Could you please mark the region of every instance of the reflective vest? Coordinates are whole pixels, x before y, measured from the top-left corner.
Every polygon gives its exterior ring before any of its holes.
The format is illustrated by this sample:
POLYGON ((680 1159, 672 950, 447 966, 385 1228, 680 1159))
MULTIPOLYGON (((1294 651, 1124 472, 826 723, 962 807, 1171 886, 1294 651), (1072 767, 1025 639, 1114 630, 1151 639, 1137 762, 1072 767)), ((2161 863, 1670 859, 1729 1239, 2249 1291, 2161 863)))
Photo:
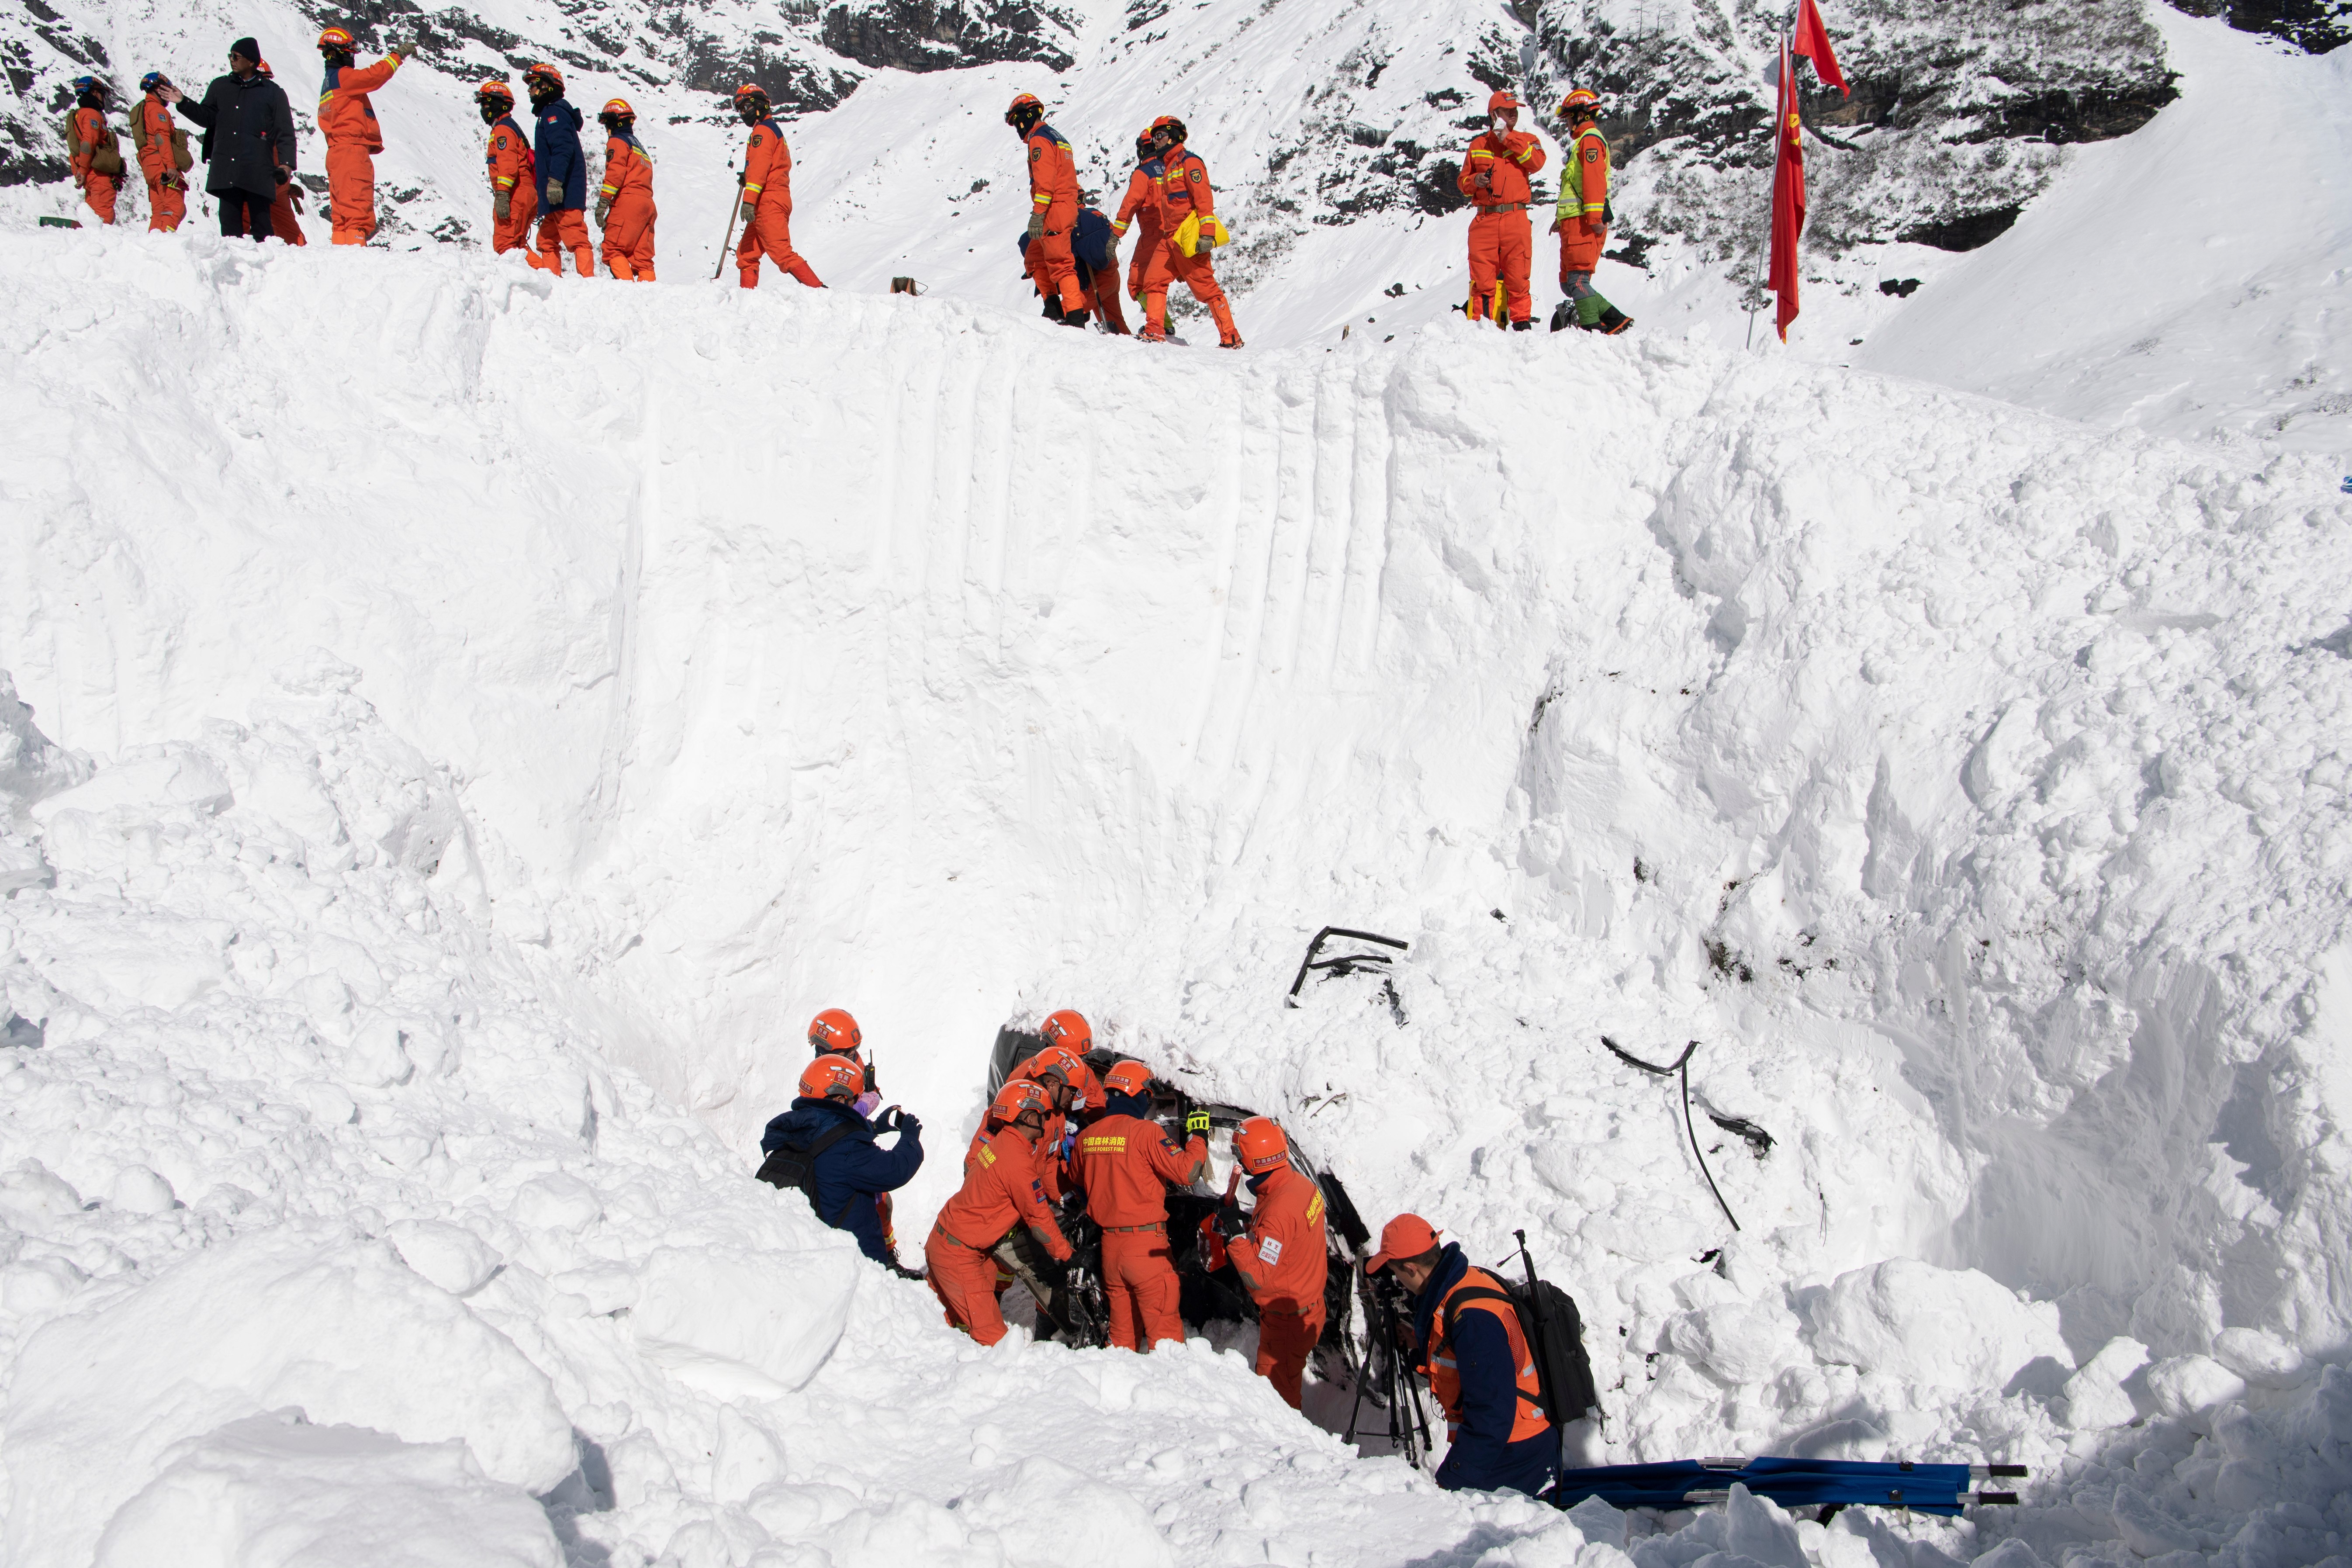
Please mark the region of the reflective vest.
POLYGON ((1507 1441, 1515 1443, 1547 1433, 1551 1429, 1542 1409, 1538 1371, 1515 1310, 1500 1279, 1473 1266, 1447 1293, 1433 1315, 1428 1371, 1431 1390, 1445 1415, 1450 1443, 1459 1435, 1461 1381, 1452 1345, 1454 1325, 1459 1312, 1486 1311, 1499 1320, 1505 1331, 1515 1369, 1518 1398, 1507 1441), (1479 1299, 1455 1304, 1459 1296, 1476 1288, 1498 1292, 1505 1300, 1479 1299))
POLYGON ((1556 217, 1563 222, 1581 216, 1598 222, 1606 209, 1610 176, 1610 155, 1607 142, 1596 127, 1589 124, 1574 135, 1567 153, 1556 205, 1556 217))

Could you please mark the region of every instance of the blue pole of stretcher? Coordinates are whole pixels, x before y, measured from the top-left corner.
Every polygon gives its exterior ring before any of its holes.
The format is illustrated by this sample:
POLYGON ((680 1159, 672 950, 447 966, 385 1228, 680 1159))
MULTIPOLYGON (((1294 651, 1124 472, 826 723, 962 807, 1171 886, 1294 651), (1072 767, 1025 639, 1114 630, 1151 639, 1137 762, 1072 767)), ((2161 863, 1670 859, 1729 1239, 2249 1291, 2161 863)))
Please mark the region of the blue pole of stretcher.
POLYGON ((1868 1506, 1902 1508, 1951 1517, 1971 1505, 2016 1503, 2014 1492, 1971 1492, 1974 1481, 1993 1477, 2023 1478, 2024 1466, 1844 1461, 1765 1457, 1680 1461, 1571 1469, 1562 1472, 1555 1499, 1559 1507, 1567 1508, 1592 1497, 1619 1508, 1674 1510, 1725 1501, 1734 1482, 1786 1508, 1868 1506))

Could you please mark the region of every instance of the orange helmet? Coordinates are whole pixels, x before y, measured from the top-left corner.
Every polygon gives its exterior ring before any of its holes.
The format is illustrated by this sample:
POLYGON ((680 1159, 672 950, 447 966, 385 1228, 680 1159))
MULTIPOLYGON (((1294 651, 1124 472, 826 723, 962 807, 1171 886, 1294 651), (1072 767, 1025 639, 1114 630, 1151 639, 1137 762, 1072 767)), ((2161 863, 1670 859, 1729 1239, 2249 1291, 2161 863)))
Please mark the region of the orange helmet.
POLYGON ((560 70, 553 66, 543 62, 535 62, 524 72, 524 79, 527 87, 535 80, 544 80, 553 87, 559 94, 564 89, 564 81, 560 70))
POLYGON ((1572 118, 1580 110, 1588 113, 1596 112, 1601 100, 1596 92, 1588 89, 1577 89, 1569 92, 1560 102, 1558 112, 1559 117, 1565 119, 1572 118))
POLYGON ((352 34, 340 26, 328 26, 318 36, 317 46, 322 51, 330 49, 347 52, 355 48, 355 40, 352 34))
POLYGON ((1052 1045, 1062 1047, 1081 1058, 1092 1047, 1093 1038, 1090 1025, 1083 1015, 1073 1009, 1063 1009, 1049 1015, 1041 1028, 1041 1036, 1052 1045))
POLYGON ((1505 110, 1517 110, 1522 107, 1516 96, 1507 89, 1497 89, 1490 97, 1487 109, 1490 114, 1505 110))
POLYGON ((856 1053, 862 1045, 862 1034, 854 1017, 844 1009, 829 1008, 817 1015, 808 1027, 808 1041, 819 1056, 830 1053, 856 1053))
POLYGON ((855 1100, 864 1090, 864 1073, 859 1066, 835 1055, 819 1057, 804 1068, 799 1079, 799 1092, 803 1098, 855 1100))
POLYGON ((746 83, 740 86, 735 91, 733 97, 735 101, 740 104, 748 99, 756 99, 765 101, 768 97, 762 88, 754 83, 746 83))
POLYGON ((634 120, 635 111, 625 100, 616 99, 607 101, 600 114, 625 119, 634 120))
POLYGON ((1049 1077, 1084 1099, 1093 1075, 1081 1058, 1066 1047, 1050 1045, 1031 1058, 1017 1069, 1023 1078, 1038 1082, 1049 1077))
POLYGON ((1033 93, 1022 92, 1013 99, 1004 115, 1004 120, 1007 124, 1024 133, 1043 117, 1044 106, 1041 100, 1033 93))
POLYGON ((506 80, 502 78, 487 79, 478 88, 475 95, 478 100, 500 100, 511 106, 515 100, 511 89, 506 80))
POLYGON ((1148 1093, 1150 1075, 1148 1068, 1138 1060, 1127 1059, 1118 1063, 1105 1074, 1102 1080, 1106 1089, 1112 1093, 1140 1096, 1148 1093))
POLYGON ((266 79, 274 79, 274 72, 267 60, 258 60, 256 65, 257 74, 266 79))
POLYGON ((1041 1120, 1053 1110, 1042 1087, 1027 1079, 1015 1079, 1008 1081, 997 1094, 989 1110, 990 1118, 1008 1124, 1016 1123, 1023 1116, 1034 1112, 1041 1120))
POLYGON ((1288 1147, 1285 1133, 1271 1118, 1254 1116, 1242 1122, 1234 1134, 1233 1144, 1235 1156, 1244 1171, 1253 1176, 1265 1173, 1286 1163, 1288 1147))

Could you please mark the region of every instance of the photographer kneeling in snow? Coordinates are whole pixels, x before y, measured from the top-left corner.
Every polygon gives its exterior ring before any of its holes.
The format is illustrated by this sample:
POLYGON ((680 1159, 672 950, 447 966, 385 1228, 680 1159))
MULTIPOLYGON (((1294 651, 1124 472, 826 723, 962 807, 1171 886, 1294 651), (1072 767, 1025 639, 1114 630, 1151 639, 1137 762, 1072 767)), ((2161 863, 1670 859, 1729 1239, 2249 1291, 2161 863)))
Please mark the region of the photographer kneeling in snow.
POLYGON ((782 1149, 809 1152, 814 1172, 807 1188, 816 1215, 825 1225, 852 1233, 864 1255, 907 1277, 916 1277, 899 1267, 887 1243, 878 1197, 905 1184, 919 1172, 923 1160, 919 1120, 891 1106, 870 1124, 855 1104, 866 1089, 866 1070, 857 1058, 841 1053, 817 1056, 799 1078, 800 1095, 788 1111, 771 1121, 762 1136, 762 1152, 771 1156, 782 1149), (897 1145, 887 1152, 876 1146, 877 1131, 896 1131, 897 1145))
POLYGON ((1413 1350, 1445 1418, 1449 1447, 1433 1479, 1446 1489, 1513 1490, 1537 1497, 1557 1479, 1560 1433, 1544 1416, 1536 1363, 1502 1280, 1468 1264, 1458 1244, 1440 1244, 1439 1234, 1419 1216, 1406 1213, 1391 1220, 1381 1232, 1380 1251, 1365 1264, 1370 1274, 1389 1269, 1412 1298, 1413 1350))

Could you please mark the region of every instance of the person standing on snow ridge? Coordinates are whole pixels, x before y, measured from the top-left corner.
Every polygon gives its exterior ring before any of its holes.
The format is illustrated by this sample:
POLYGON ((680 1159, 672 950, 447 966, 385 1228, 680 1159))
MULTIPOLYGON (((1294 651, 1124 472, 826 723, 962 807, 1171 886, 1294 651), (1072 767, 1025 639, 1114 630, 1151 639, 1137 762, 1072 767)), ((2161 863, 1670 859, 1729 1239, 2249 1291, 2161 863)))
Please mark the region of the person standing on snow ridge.
POLYGON ((790 237, 792 157, 786 141, 773 119, 772 106, 763 89, 751 83, 738 88, 733 100, 740 119, 752 130, 746 150, 740 211, 744 230, 736 252, 741 289, 757 288, 761 257, 767 257, 787 274, 811 289, 824 287, 809 264, 793 250, 790 237))
POLYGON ((1457 179, 1458 188, 1475 208, 1469 230, 1470 293, 1467 314, 1474 321, 1488 316, 1501 327, 1507 318, 1511 330, 1531 331, 1532 298, 1529 284, 1532 246, 1528 205, 1531 196, 1529 176, 1545 166, 1546 152, 1537 136, 1516 129, 1521 104, 1508 90, 1497 90, 1489 98, 1489 129, 1472 141, 1457 179))
POLYGON ((1108 1302, 1110 1344, 1129 1351, 1185 1338, 1179 1307, 1180 1287, 1170 1256, 1165 1194, 1168 1186, 1191 1187, 1207 1175, 1207 1111, 1193 1112, 1199 1122, 1181 1149, 1150 1119, 1150 1072, 1140 1062, 1125 1059, 1104 1075, 1108 1112, 1087 1126, 1077 1139, 1072 1163, 1076 1182, 1086 1193, 1089 1215, 1103 1230, 1101 1270, 1108 1302))
POLYGON ((133 143, 150 201, 150 232, 173 232, 184 219, 186 208, 186 184, 181 160, 185 157, 184 132, 178 130, 160 89, 171 85, 163 72, 150 72, 141 79, 142 98, 132 112, 133 143))
MULTIPOLYGON (((1087 310, 1097 315, 1108 331, 1124 336, 1129 331, 1118 297, 1117 239, 1110 219, 1095 206, 1082 205, 1072 229, 1072 251, 1075 273, 1087 310)), ((1024 259, 1024 271, 1045 301, 1042 313, 1048 320, 1067 322, 1057 289, 1052 292, 1031 262, 1032 241, 1025 229, 1017 237, 1016 246, 1024 259)))
POLYGON ((1234 1152, 1258 1202, 1245 1221, 1236 1205, 1220 1211, 1208 1262, 1213 1270, 1219 1250, 1225 1252, 1260 1310, 1260 1337, 1255 1369, 1294 1410, 1301 1407, 1304 1367, 1324 1328, 1328 1260, 1323 1192, 1289 1162, 1286 1136, 1271 1118, 1250 1117, 1234 1131, 1234 1152))
POLYGON ((384 150, 382 131, 369 94, 388 83, 409 52, 395 45, 376 64, 362 68, 354 65, 355 39, 341 26, 328 26, 319 35, 318 45, 324 68, 316 119, 328 146, 325 153, 333 245, 362 245, 377 229, 373 155, 384 150))
POLYGON ((1009 1079, 992 1105, 990 1114, 1004 1125, 978 1146, 961 1189, 941 1211, 925 1247, 929 1279, 951 1326, 963 1329, 982 1345, 993 1345, 1004 1337, 1006 1327, 996 1299, 996 1269, 989 1254, 1015 1225, 1024 1226, 1054 1262, 1066 1265, 1073 1252, 1055 1220, 1035 1172, 1036 1146, 1043 1137, 1047 1107, 1045 1090, 1026 1079, 1009 1079))
POLYGON ((114 131, 108 125, 105 113, 109 89, 95 76, 75 78, 76 104, 67 118, 67 133, 70 168, 87 206, 103 226, 113 226, 116 220, 117 199, 125 178, 114 131))
POLYGON ((1160 222, 1166 206, 1159 185, 1165 167, 1159 156, 1151 131, 1148 128, 1136 138, 1137 168, 1130 174, 1129 184, 1117 216, 1112 222, 1114 239, 1125 236, 1131 223, 1138 226, 1137 240, 1127 272, 1126 289, 1129 299, 1141 301, 1145 271, 1158 255, 1165 235, 1160 222))
POLYGON ((865 1076, 854 1058, 820 1055, 799 1076, 799 1095, 787 1111, 768 1122, 761 1143, 763 1156, 782 1149, 815 1150, 810 1195, 818 1218, 829 1226, 851 1233, 864 1255, 902 1275, 882 1214, 887 1194, 910 1181, 923 1163, 919 1120, 894 1109, 872 1124, 855 1107, 865 1076), (877 1146, 876 1134, 894 1130, 899 1137, 894 1149, 886 1152, 877 1146))
POLYGON ((1633 323, 1592 288, 1592 279, 1606 245, 1609 219, 1610 155, 1608 144, 1596 124, 1600 100, 1592 90, 1581 88, 1569 92, 1559 106, 1559 117, 1570 125, 1570 137, 1550 231, 1560 236, 1560 285, 1567 297, 1551 321, 1553 331, 1570 324, 1612 335, 1625 331, 1633 323))
POLYGON ((1419 1216, 1404 1213, 1391 1220, 1381 1232, 1380 1251, 1364 1265, 1371 1275, 1388 1268, 1413 1299, 1414 1351, 1446 1422, 1449 1448, 1433 1479, 1445 1489, 1513 1490, 1538 1497, 1557 1478, 1560 1435, 1543 1415, 1536 1364, 1507 1289, 1496 1276, 1469 1265, 1457 1244, 1441 1244, 1439 1234, 1419 1216))
POLYGON ((608 134, 605 166, 594 216, 603 235, 602 257, 612 276, 620 280, 655 281, 655 226, 656 211, 653 198, 652 163, 635 136, 634 110, 625 100, 614 99, 605 105, 598 120, 608 134))
POLYGON ((1083 292, 1076 279, 1071 233, 1077 218, 1079 197, 1072 145, 1044 121, 1044 106, 1034 95, 1024 91, 1013 100, 1004 121, 1024 142, 1032 197, 1026 260, 1029 271, 1047 299, 1059 298, 1064 325, 1083 326, 1087 317, 1083 292))
POLYGON ((584 220, 586 206, 586 163, 578 134, 583 122, 579 110, 565 100, 562 75, 551 65, 537 62, 527 71, 525 80, 535 119, 532 153, 535 174, 541 182, 541 212, 537 237, 538 264, 561 276, 564 250, 570 249, 577 276, 593 276, 594 261, 584 220))
POLYGON ((1186 148, 1187 130, 1181 121, 1163 115, 1152 122, 1153 143, 1163 165, 1160 184, 1165 237, 1154 263, 1148 263, 1143 280, 1148 325, 1139 336, 1145 341, 1165 341, 1166 293, 1171 279, 1183 280, 1196 300, 1208 309, 1220 331, 1220 348, 1237 349, 1244 346, 1227 301, 1214 276, 1211 255, 1213 247, 1230 242, 1230 235, 1215 214, 1213 193, 1202 161, 1186 148))
POLYGON ((159 93, 183 115, 205 130, 202 151, 208 167, 207 192, 216 201, 221 234, 229 237, 250 236, 257 244, 271 232, 270 211, 279 186, 289 182, 295 164, 295 132, 290 107, 283 89, 259 71, 262 52, 249 36, 235 41, 229 52, 230 73, 213 79, 201 102, 190 103, 176 87, 165 83, 159 93))
MULTIPOLYGON (((270 215, 272 234, 283 243, 297 247, 307 246, 307 238, 300 226, 298 216, 303 202, 303 188, 292 179, 289 165, 287 179, 278 184, 273 198, 270 215)), ((257 75, 274 82, 274 72, 266 59, 257 65, 257 75)))
POLYGON ((538 206, 539 194, 530 141, 514 117, 515 97, 503 78, 485 80, 474 95, 481 120, 489 129, 486 154, 488 176, 493 197, 492 245, 495 255, 524 247, 527 261, 536 268, 540 260, 528 250, 530 226, 538 206))

